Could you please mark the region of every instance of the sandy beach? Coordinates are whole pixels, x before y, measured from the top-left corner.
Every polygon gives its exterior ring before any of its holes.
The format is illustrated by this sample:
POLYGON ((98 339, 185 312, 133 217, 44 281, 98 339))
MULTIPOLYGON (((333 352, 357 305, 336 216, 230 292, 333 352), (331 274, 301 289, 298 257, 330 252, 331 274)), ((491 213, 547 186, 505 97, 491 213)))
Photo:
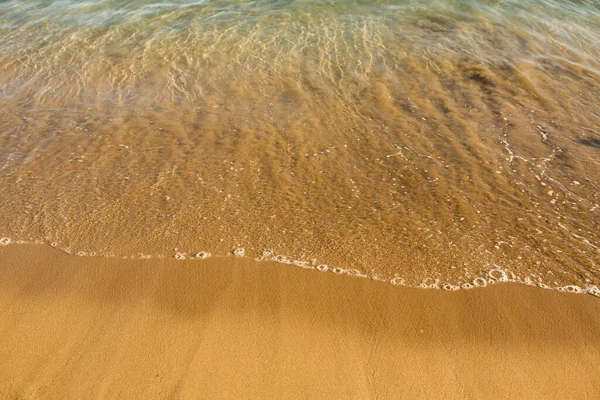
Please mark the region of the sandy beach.
POLYGON ((600 300, 588 295, 567 294, 515 284, 499 284, 482 289, 451 292, 396 287, 374 281, 231 257, 198 261, 156 260, 131 260, 70 256, 49 247, 34 245, 13 245, 0 248, 0 397, 33 399, 122 398, 449 398, 596 398, 600 397, 600 300))
POLYGON ((159 0, 0 0, 0 400, 11 399, 588 399, 600 400, 600 0, 376 0, 293 1, 159 0))

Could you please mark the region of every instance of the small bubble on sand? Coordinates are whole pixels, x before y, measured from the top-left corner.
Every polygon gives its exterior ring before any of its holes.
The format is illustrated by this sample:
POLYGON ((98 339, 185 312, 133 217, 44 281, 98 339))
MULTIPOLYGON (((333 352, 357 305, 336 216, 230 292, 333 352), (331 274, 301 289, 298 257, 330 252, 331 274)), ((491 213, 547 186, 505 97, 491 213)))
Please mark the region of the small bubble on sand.
POLYGON ((238 248, 233 251, 233 254, 238 257, 244 257, 245 253, 245 249, 243 248, 238 248))
POLYGON ((567 285, 567 286, 555 288, 560 291, 564 291, 570 293, 582 293, 583 291, 579 286, 573 285, 567 285))
POLYGON ((439 289, 439 281, 438 279, 430 278, 425 278, 419 286, 420 288, 429 289, 439 289))
POLYGON ((492 269, 488 274, 489 276, 497 281, 508 281, 508 277, 505 271, 499 268, 495 268, 497 269, 492 269))
POLYGON ((273 251, 269 250, 263 250, 261 253, 261 258, 265 258, 269 257, 273 255, 273 251))
POLYGON ((198 252, 195 257, 198 259, 205 259, 211 256, 211 253, 202 251, 200 252, 198 252))
POLYGON ((441 287, 443 290, 452 291, 456 291, 460 289, 460 287, 458 286, 453 285, 449 284, 445 284, 441 287))
POLYGON ((366 278, 367 276, 368 275, 362 274, 359 270, 353 269, 351 269, 346 271, 349 275, 356 277, 366 278))
POLYGON ((540 288, 545 289, 549 289, 551 288, 547 285, 541 282, 540 282, 536 285, 540 288))
POLYGON ((309 263, 305 261, 301 261, 295 260, 297 261, 293 261, 292 264, 298 267, 306 269, 313 269, 313 267, 309 265, 309 263))
POLYGON ((405 280, 403 278, 399 277, 395 277, 391 279, 390 282, 392 285, 401 286, 405 284, 405 280))
POLYGON ((292 262, 285 256, 281 255, 277 255, 273 257, 272 256, 271 260, 276 262, 285 264, 289 264, 292 262))
POLYGON ((487 282, 488 283, 486 279, 482 277, 478 277, 473 280, 473 285, 477 287, 483 287, 487 286, 487 282))
POLYGON ((4 245, 3 246, 7 245, 11 243, 11 239, 7 237, 3 237, 1 238, 0 239, 0 245, 4 245))
POLYGON ((600 289, 596 286, 595 286, 591 285, 593 286, 588 286, 586 289, 586 293, 590 294, 597 297, 600 297, 600 289))

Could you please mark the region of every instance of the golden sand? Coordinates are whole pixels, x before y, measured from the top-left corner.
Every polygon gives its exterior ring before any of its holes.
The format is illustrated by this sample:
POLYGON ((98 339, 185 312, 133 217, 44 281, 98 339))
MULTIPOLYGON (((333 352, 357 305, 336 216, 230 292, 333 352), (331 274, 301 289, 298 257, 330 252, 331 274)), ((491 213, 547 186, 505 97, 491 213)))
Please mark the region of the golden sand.
POLYGON ((206 1, 0 1, 0 399, 327 398, 600 398, 600 299, 535 288, 552 287, 600 295, 600 56, 597 1, 482 0, 206 1), (414 289, 421 285, 452 289, 487 286, 476 290, 447 291, 414 289))
POLYGON ((21 245, 0 247, 0 397, 32 399, 130 398, 354 398, 358 399, 437 398, 598 398, 600 394, 600 301, 592 296, 567 294, 514 284, 499 284, 482 289, 455 292, 401 288, 377 282, 231 257, 199 261, 153 260, 127 260, 70 256, 43 246, 21 245))

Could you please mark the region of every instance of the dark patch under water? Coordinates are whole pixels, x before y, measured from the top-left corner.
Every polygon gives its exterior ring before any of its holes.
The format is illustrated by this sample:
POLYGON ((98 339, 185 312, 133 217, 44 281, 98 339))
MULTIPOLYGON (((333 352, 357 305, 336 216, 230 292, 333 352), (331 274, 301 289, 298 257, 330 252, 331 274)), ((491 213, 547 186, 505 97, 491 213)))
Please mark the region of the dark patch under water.
POLYGON ((600 139, 596 138, 583 138, 578 140, 579 143, 590 147, 600 148, 600 139))

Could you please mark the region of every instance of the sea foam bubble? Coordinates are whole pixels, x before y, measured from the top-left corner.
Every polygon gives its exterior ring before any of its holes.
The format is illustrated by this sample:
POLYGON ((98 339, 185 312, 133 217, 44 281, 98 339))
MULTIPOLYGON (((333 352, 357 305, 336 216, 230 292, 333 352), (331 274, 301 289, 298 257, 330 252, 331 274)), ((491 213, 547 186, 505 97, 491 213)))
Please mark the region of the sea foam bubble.
POLYGON ((236 248, 233 252, 234 255, 238 257, 244 257, 245 255, 245 249, 243 248, 236 248))
POLYGON ((200 251, 194 256, 198 259, 205 259, 210 257, 211 255, 211 253, 203 251, 200 251))

